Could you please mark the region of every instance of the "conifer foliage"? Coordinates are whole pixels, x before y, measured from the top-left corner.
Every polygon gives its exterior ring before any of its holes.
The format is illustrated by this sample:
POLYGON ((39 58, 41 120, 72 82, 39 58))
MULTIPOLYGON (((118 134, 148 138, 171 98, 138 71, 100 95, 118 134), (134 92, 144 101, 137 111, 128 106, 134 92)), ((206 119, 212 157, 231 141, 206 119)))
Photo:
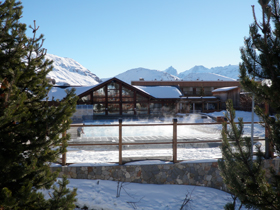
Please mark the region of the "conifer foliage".
POLYGON ((241 48, 241 57, 243 62, 240 65, 240 81, 244 89, 249 92, 254 93, 255 97, 258 102, 269 104, 273 111, 277 113, 276 118, 271 118, 260 107, 256 106, 255 110, 258 115, 263 119, 266 124, 267 130, 269 135, 268 136, 270 143, 275 146, 276 152, 280 152, 280 90, 280 15, 279 0, 258 0, 262 12, 262 16, 259 21, 255 14, 255 9, 252 5, 254 23, 250 25, 250 30, 249 37, 245 39, 245 46, 241 48))
POLYGON ((1 85, 0 92, 0 209, 70 209, 75 207, 74 203, 76 191, 70 191, 66 188, 67 180, 63 179, 58 185, 59 187, 53 189, 53 194, 49 200, 45 198, 38 190, 41 189, 50 189, 57 177, 57 173, 51 173, 49 167, 49 163, 56 161, 59 155, 64 152, 67 145, 66 141, 70 136, 62 137, 61 134, 69 128, 70 122, 69 118, 75 110, 76 103, 77 99, 73 90, 69 91, 65 99, 55 106, 49 106, 46 97, 51 86, 46 76, 52 69, 51 65, 51 61, 44 59, 46 51, 42 46, 43 42, 43 34, 36 38, 36 33, 38 29, 34 20, 34 26, 30 27, 33 32, 34 36, 30 38, 26 36, 26 25, 20 22, 22 11, 22 7, 20 2, 13 0, 7 0, 0 3, 0 21, 1 25, 0 36, 0 81, 1 85), (55 147, 62 143, 63 147, 55 147))
MULTIPOLYGON (((261 108, 256 106, 255 111, 265 123, 268 133, 268 139, 271 146, 274 147, 276 153, 280 153, 280 123, 279 119, 280 109, 280 22, 280 9, 278 0, 258 0, 262 13, 262 17, 260 23, 257 19, 254 6, 252 6, 253 11, 254 23, 250 25, 250 33, 248 38, 245 38, 245 45, 241 50, 242 63, 240 65, 240 81, 244 89, 249 92, 254 94, 256 99, 260 103, 268 103, 276 115, 272 118, 261 108)), ((266 156, 257 147, 256 159, 252 160, 253 155, 251 150, 252 146, 250 139, 243 137, 243 123, 241 118, 237 126, 234 122, 235 116, 231 100, 227 104, 227 112, 226 117, 230 124, 230 128, 223 127, 222 134, 223 140, 221 148, 222 152, 222 159, 218 161, 221 174, 227 187, 233 195, 239 199, 246 207, 256 209, 280 209, 280 176, 272 169, 266 172, 263 167, 263 160, 266 156)), ((224 208, 229 209, 235 209, 234 205, 229 204, 224 208)), ((273 152, 269 154, 273 158, 273 152)))
POLYGON ((252 161, 251 139, 248 137, 243 137, 243 121, 241 117, 236 125, 234 121, 235 117, 235 112, 231 99, 226 103, 227 109, 225 116, 229 122, 230 128, 226 128, 226 123, 224 123, 222 133, 223 141, 221 146, 222 156, 218 163, 222 176, 227 187, 233 195, 239 198, 243 205, 248 208, 259 209, 280 209, 280 199, 279 195, 280 191, 280 181, 279 177, 273 170, 266 173, 271 173, 271 179, 265 176, 265 171, 263 168, 263 158, 264 154, 261 152, 259 147, 255 148, 257 149, 256 159, 252 161))

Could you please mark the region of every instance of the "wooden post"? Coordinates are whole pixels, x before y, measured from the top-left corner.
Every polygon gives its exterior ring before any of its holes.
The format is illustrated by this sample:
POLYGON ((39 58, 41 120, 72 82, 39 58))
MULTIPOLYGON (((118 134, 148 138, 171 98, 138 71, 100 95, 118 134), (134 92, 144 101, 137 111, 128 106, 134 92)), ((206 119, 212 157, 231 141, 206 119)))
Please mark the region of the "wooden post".
MULTIPOLYGON (((65 166, 66 164, 66 152, 62 154, 62 166, 65 166)), ((66 136, 66 132, 67 131, 63 132, 62 137, 65 138, 66 136)), ((63 141, 65 141, 64 139, 63 141)))
POLYGON ((122 165, 122 119, 119 119, 119 165, 122 165))
POLYGON ((176 163, 177 161, 177 120, 175 117, 173 120, 173 163, 176 163))

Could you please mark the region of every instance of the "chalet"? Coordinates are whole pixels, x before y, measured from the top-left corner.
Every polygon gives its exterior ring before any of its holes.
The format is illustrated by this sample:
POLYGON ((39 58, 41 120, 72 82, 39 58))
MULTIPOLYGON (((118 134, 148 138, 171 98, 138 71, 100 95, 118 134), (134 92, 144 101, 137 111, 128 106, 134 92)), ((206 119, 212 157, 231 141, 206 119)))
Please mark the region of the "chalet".
MULTIPOLYGON (((182 94, 179 88, 175 86, 133 86, 122 81, 116 78, 112 78, 93 86, 83 87, 75 87, 76 91, 75 91, 79 98, 76 111, 72 118, 75 120, 80 118, 85 119, 91 119, 103 116, 132 116, 151 115, 174 114, 178 112, 177 105, 181 98, 182 94)), ((61 87, 53 87, 49 93, 48 97, 51 99, 53 96, 55 100, 62 100, 66 95, 66 91, 72 87, 63 88, 61 87)))
MULTIPOLYGON (((234 105, 238 107, 239 99, 240 85, 238 81, 165 81, 133 81, 131 85, 117 78, 112 78, 96 85, 84 87, 74 87, 79 98, 77 103, 76 112, 73 116, 73 120, 95 119, 104 117, 135 116, 147 116, 172 115, 177 113, 204 112, 210 112, 217 111, 224 107, 225 101, 230 98, 234 101, 234 105), (234 86, 226 88, 229 84, 234 86)), ((48 97, 61 100, 66 96, 66 90, 73 87, 53 87, 49 93, 48 97)))

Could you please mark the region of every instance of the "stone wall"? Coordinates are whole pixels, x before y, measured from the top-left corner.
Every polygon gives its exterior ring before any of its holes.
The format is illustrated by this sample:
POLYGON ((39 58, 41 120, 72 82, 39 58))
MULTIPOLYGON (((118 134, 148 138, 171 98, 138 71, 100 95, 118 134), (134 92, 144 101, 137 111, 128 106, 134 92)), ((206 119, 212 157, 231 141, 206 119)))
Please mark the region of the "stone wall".
MULTIPOLYGON (((83 179, 96 179, 138 183, 161 184, 175 184, 192 185, 210 187, 222 190, 226 190, 224 183, 219 171, 217 160, 212 162, 183 162, 174 164, 142 165, 124 165, 102 166, 75 166, 51 167, 52 172, 61 169, 59 176, 60 178, 64 173, 68 178, 83 179)), ((276 159, 272 160, 264 160, 264 168, 274 167, 277 173, 280 173, 279 165, 280 159, 276 159)), ((267 171, 267 175, 269 178, 269 174, 267 171)))

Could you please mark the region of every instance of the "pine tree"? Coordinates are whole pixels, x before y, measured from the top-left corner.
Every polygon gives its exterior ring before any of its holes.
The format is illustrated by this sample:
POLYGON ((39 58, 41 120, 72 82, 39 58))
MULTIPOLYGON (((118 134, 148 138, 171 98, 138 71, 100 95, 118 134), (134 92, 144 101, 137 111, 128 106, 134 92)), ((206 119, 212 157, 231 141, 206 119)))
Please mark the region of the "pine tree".
POLYGON ((276 175, 274 171, 270 172, 272 177, 270 182, 265 175, 265 171, 262 166, 264 154, 257 147, 257 157, 253 162, 252 157, 251 148, 252 146, 250 137, 243 137, 243 121, 240 117, 237 126, 234 121, 235 117, 235 110, 234 112, 232 101, 230 100, 226 102, 227 110, 225 116, 230 124, 230 128, 226 128, 226 123, 224 123, 222 133, 223 141, 221 146, 222 156, 218 163, 224 182, 232 194, 239 198, 243 205, 248 208, 261 209, 280 209, 280 199, 279 195, 280 191, 280 178, 276 175))
POLYGON ((276 114, 275 118, 270 118, 266 112, 258 106, 256 106, 255 111, 264 121, 266 125, 268 133, 268 139, 271 144, 275 146, 276 152, 280 152, 280 83, 280 15, 279 0, 258 0, 262 10, 262 21, 259 23, 255 15, 254 5, 252 7, 253 11, 254 23, 250 25, 250 36, 245 39, 245 46, 241 50, 241 57, 243 61, 240 65, 240 80, 242 85, 245 90, 254 94, 257 101, 268 104, 276 114))
POLYGON ((52 199, 46 201, 42 194, 37 190, 42 189, 49 189, 54 183, 58 174, 50 171, 49 164, 57 160, 58 156, 66 150, 68 135, 62 138, 61 134, 69 128, 70 122, 69 118, 74 113, 77 99, 73 90, 69 91, 65 99, 57 104, 57 106, 50 106, 46 97, 48 92, 52 86, 49 82, 46 76, 52 69, 52 62, 44 58, 46 51, 42 46, 43 42, 43 34, 36 38, 36 33, 39 27, 36 27, 36 23, 34 20, 34 27, 29 26, 33 31, 34 36, 30 38, 26 36, 26 25, 19 21, 22 14, 22 8, 21 3, 14 0, 7 0, 0 3, 0 20, 1 24, 0 37, 0 150, 0 209, 70 209, 75 207, 73 203, 75 200, 75 191, 65 191, 66 180, 64 178, 62 183, 61 192, 54 196, 57 206, 59 200, 67 198, 70 200, 66 205, 56 208, 52 208, 52 199), (63 147, 56 147, 60 145, 61 143, 63 147))
MULTIPOLYGON (((258 23, 255 13, 254 6, 252 6, 253 11, 254 23, 250 25, 250 36, 245 39, 245 45, 241 50, 242 63, 240 65, 240 82, 245 90, 254 94, 257 101, 268 104, 276 114, 272 119, 262 108, 256 106, 255 111, 264 121, 269 134, 268 137, 269 143, 274 146, 275 150, 279 155, 280 147, 280 122, 279 118, 280 110, 280 42, 280 16, 279 1, 275 0, 258 0, 262 10, 262 22, 258 23)), ((241 118, 237 127, 234 123, 235 113, 233 109, 232 102, 227 102, 227 116, 231 128, 227 130, 224 124, 222 134, 223 140, 221 148, 222 152, 222 159, 218 161, 221 174, 227 187, 246 207, 256 209, 280 209, 280 176, 272 169, 266 172, 262 166, 263 158, 266 156, 257 148, 256 160, 252 160, 251 142, 249 138, 242 137, 243 131, 243 123, 241 118), (264 175, 269 172, 271 177, 270 180, 264 175)), ((228 208, 235 208, 231 205, 227 205, 228 208)))

